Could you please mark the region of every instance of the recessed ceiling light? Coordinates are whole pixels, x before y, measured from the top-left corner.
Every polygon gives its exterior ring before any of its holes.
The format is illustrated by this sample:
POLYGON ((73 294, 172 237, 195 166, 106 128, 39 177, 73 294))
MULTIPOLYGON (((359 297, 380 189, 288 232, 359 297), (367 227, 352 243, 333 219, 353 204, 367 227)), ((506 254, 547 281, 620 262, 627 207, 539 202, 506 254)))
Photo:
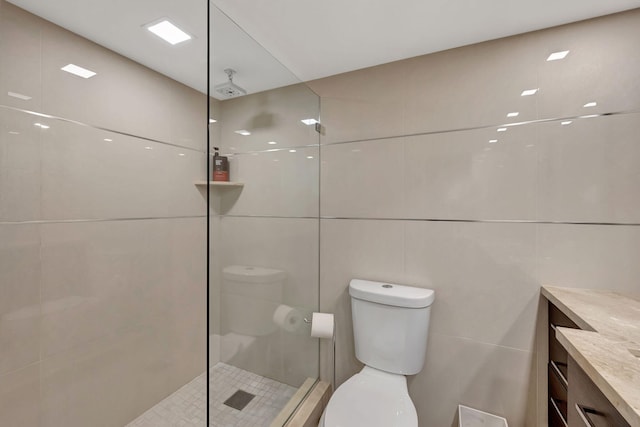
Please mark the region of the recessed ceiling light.
POLYGON ((177 155, 181 156, 185 156, 185 154, 184 153, 180 153, 177 155))
POLYGON ((75 75, 86 79, 90 78, 96 75, 97 73, 74 64, 69 64, 61 68, 61 70, 75 75))
POLYGON ((108 142, 112 142, 114 140, 107 138, 105 138, 104 141, 108 142))
POLYGON ((589 102, 583 105, 585 106, 582 107, 593 107, 597 106, 597 102, 589 102))
POLYGON ((216 123, 217 121, 217 120, 210 118, 209 121, 209 123, 216 123))
POLYGON ((566 50, 568 51, 561 51, 552 53, 547 59, 547 61, 551 61, 564 59, 568 54, 570 51, 566 50))
POLYGON ((32 99, 32 97, 22 94, 14 92, 9 91, 7 94, 9 96, 23 100, 28 100, 32 99))
POLYGON ((507 114, 507 117, 517 117, 519 114, 519 112, 511 112, 507 114))
POLYGON ((564 126, 568 125, 572 123, 572 121, 564 121, 560 123, 562 124, 560 125, 564 126))
POLYGON ((252 133, 246 130, 236 130, 235 133, 245 136, 248 136, 252 133))
POLYGON ((311 156, 308 156, 305 158, 309 159, 313 159, 315 157, 311 156))
POLYGON ((297 151, 295 149, 291 149, 290 151, 289 149, 289 152, 294 153, 297 151))
POLYGON ((496 143, 499 141, 496 139, 491 139, 493 140, 489 140, 489 143, 496 143))
POLYGON ((507 131, 507 128, 503 127, 504 128, 499 128, 498 127, 497 132, 503 132, 507 131))
POLYGON ((530 89, 524 90, 521 94, 521 96, 529 96, 533 95, 537 93, 539 89, 537 88, 535 89, 530 89))
POLYGON ((302 119, 301 122, 309 126, 309 125, 313 125, 320 122, 315 119, 311 119, 313 118, 309 119, 302 119))
POLYGON ((152 150, 152 147, 148 146, 146 146, 145 149, 148 150, 152 150))
POLYGON ((268 144, 271 145, 275 145, 278 143, 275 141, 269 141, 268 144))
POLYGON ((9 131, 9 134, 16 135, 20 134, 18 133, 20 132, 13 131, 9 131))
POLYGON ((157 23, 147 26, 148 30, 169 43, 173 45, 192 39, 192 36, 188 34, 169 21, 165 19, 157 23))
POLYGON ((43 129, 49 129, 50 127, 50 126, 39 123, 34 123, 34 126, 39 127, 43 129))

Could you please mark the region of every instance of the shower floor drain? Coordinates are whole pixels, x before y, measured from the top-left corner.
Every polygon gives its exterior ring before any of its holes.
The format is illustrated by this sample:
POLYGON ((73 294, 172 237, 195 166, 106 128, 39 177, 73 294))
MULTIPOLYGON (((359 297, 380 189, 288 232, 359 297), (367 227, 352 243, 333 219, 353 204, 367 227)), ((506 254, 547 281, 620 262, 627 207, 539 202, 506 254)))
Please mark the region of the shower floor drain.
POLYGON ((238 390, 223 403, 232 408, 236 409, 240 411, 245 408, 248 403, 255 397, 255 395, 242 390, 238 390))

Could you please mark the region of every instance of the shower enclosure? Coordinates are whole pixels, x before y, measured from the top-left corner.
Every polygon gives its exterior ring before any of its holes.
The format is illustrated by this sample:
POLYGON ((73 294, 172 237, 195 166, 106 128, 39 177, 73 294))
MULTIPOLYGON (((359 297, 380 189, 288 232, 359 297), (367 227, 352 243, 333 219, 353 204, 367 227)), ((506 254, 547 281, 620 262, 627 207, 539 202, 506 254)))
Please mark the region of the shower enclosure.
POLYGON ((211 7, 211 104, 210 145, 229 158, 231 186, 210 183, 211 270, 210 283, 210 408, 212 425, 269 426, 277 418, 279 423, 287 420, 288 412, 280 413, 300 387, 309 388, 319 375, 319 342, 310 337, 310 328, 303 320, 318 310, 319 256, 319 136, 315 124, 319 119, 319 98, 261 46, 247 35, 219 9, 211 7), (229 79, 229 69, 234 70, 232 83, 229 79))
POLYGON ((303 320, 318 306, 318 132, 300 120, 318 119, 319 98, 220 11, 203 1, 141 1, 137 2, 0 0, 0 425, 33 427, 206 425, 207 387, 210 395, 211 425, 282 425, 295 404, 289 397, 300 398, 318 376, 318 346, 303 320), (233 185, 209 184, 212 146, 229 156, 233 185), (168 18, 192 37, 174 45, 146 30, 168 18), (235 69, 234 82, 248 93, 229 100, 213 88, 227 81, 226 68, 235 69))

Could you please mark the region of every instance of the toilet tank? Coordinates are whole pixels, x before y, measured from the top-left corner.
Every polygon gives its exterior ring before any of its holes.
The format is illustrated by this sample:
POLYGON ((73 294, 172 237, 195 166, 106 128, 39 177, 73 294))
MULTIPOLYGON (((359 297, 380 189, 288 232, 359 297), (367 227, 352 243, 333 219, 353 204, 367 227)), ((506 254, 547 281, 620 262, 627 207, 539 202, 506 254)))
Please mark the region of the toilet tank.
POLYGON ((238 265, 234 265, 223 268, 223 278, 222 295, 223 305, 222 310, 226 328, 230 331, 238 334, 257 337, 267 335, 276 331, 277 327, 272 320, 275 311, 281 302, 284 282, 286 275, 284 271, 268 268, 238 265))
POLYGON ((371 367, 388 372, 405 375, 417 374, 423 368, 426 350, 431 305, 435 299, 433 290, 394 284, 352 279, 349 286, 349 293, 351 297, 353 326, 356 356, 361 362, 371 367))

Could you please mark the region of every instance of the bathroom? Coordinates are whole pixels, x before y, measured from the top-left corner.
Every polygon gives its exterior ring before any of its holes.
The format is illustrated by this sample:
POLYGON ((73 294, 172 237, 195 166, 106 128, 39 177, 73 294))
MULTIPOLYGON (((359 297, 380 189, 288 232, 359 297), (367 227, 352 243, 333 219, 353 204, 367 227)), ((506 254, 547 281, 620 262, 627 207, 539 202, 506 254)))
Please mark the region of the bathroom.
MULTIPOLYGON (((507 419, 510 426, 547 426, 547 305, 540 286, 618 291, 628 295, 640 295, 639 163, 640 57, 637 47, 640 18, 638 1, 535 3, 518 10, 495 3, 498 13, 474 13, 490 30, 479 35, 429 13, 429 5, 412 2, 405 23, 380 31, 385 16, 400 12, 382 5, 370 11, 373 32, 344 36, 362 14, 355 8, 331 15, 329 6, 228 1, 143 3, 0 1, 0 427, 146 425, 207 425, 207 397, 229 398, 223 371, 268 384, 271 412, 233 421, 259 401, 254 397, 242 411, 221 404, 216 423, 214 403, 209 407, 210 425, 291 425, 285 410, 321 384, 339 386, 363 368, 355 353, 349 283, 356 278, 435 290, 423 369, 406 380, 420 426, 453 426, 460 403, 507 419), (232 309, 239 302, 229 290, 235 267, 261 271, 258 282, 272 286, 268 301, 272 314, 264 318, 248 296, 244 310, 232 309), (164 18, 174 19, 194 39, 172 46, 146 30, 164 18), (310 336, 312 312, 334 314, 335 342, 310 336), (229 159, 231 183, 210 182, 213 146, 229 159), (190 406, 172 418, 156 406, 176 395, 190 406), (215 89, 229 84, 226 69, 234 69, 233 83, 248 93, 227 99, 215 89), (85 78, 59 70, 72 63, 98 74, 85 78), (419 29, 450 29, 450 39, 420 36, 419 29), (243 319, 260 330, 237 332, 243 319), (293 323, 275 321, 277 309, 293 323)), ((462 11, 443 7, 436 12, 453 18, 462 11)))

